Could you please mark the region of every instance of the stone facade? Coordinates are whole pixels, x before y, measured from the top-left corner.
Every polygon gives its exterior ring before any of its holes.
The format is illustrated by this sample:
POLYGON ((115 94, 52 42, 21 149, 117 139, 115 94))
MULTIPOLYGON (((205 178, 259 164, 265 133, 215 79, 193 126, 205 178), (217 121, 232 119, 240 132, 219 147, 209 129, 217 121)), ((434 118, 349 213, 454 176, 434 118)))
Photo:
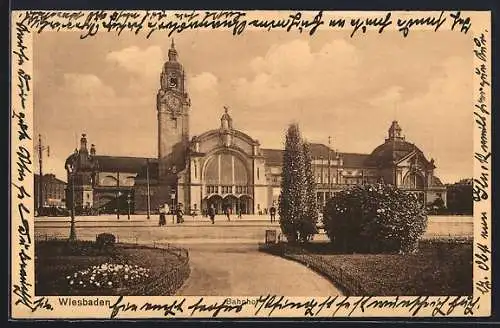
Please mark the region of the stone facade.
MULTIPOLYGON (((260 142, 234 127, 228 108, 224 110, 217 127, 189 139, 189 112, 191 103, 185 85, 185 74, 183 66, 177 61, 177 52, 173 43, 168 54, 169 60, 164 64, 160 77, 160 86, 157 96, 158 140, 158 158, 121 157, 96 155, 95 145, 88 152, 86 135, 82 136, 80 149, 70 156, 66 162, 69 182, 75 181, 76 202, 80 206, 88 206, 106 212, 128 208, 134 213, 154 212, 166 204, 171 207, 180 203, 186 211, 199 213, 213 204, 218 213, 229 207, 234 213, 240 211, 245 214, 265 212, 270 206, 277 203, 280 192, 280 185, 283 150, 261 148, 260 142)), ((324 144, 311 144, 314 174, 316 178, 318 203, 322 204, 335 193, 351 185, 380 182, 389 183, 418 195, 424 205, 440 197, 446 205, 446 188, 434 174, 435 165, 434 160, 427 160, 423 152, 413 144, 405 140, 398 122, 394 121, 389 127, 387 140, 369 154, 339 152, 324 144)))

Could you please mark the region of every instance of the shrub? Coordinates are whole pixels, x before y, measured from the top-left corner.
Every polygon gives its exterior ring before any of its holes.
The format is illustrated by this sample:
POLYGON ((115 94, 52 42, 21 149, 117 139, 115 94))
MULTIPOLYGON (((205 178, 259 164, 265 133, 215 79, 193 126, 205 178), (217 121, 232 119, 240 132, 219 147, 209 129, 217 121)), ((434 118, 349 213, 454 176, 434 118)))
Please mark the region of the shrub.
POLYGON ((106 248, 114 245, 116 241, 116 237, 112 234, 108 233, 102 233, 96 236, 96 246, 99 248, 106 248))
POLYGON ((325 229, 329 238, 339 250, 344 251, 381 253, 388 252, 411 252, 416 250, 419 237, 425 232, 427 221, 427 216, 416 195, 405 192, 391 185, 376 184, 374 185, 358 185, 341 192, 329 200, 324 211, 324 219, 325 229))

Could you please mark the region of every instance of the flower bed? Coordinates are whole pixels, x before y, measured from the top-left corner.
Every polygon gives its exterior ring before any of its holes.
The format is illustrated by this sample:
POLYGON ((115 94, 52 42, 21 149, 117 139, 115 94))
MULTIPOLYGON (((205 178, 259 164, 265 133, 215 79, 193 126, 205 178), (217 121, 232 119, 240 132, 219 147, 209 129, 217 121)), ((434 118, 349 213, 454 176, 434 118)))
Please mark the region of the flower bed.
POLYGON ((107 249, 88 251, 88 243, 83 243, 82 254, 77 253, 78 246, 73 245, 69 251, 64 242, 58 241, 36 243, 36 295, 173 295, 189 275, 190 271, 188 252, 182 249, 167 249, 133 245, 118 244, 111 248, 107 249))
POLYGON ((150 269, 145 268, 137 265, 105 263, 100 265, 95 265, 87 269, 78 271, 71 275, 66 276, 68 287, 75 290, 84 289, 88 289, 101 290, 107 288, 123 288, 132 286, 138 284, 143 283, 149 276, 150 269))

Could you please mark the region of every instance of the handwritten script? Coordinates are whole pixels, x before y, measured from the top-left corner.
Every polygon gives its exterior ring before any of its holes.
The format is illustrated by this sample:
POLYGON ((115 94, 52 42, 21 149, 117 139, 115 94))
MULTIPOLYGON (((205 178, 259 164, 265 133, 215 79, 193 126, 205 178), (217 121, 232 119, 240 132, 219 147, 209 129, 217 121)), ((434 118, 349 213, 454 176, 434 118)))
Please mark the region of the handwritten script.
POLYGON ((471 296, 455 297, 450 296, 431 299, 429 296, 407 297, 363 297, 353 298, 341 296, 333 296, 317 298, 312 297, 302 302, 283 296, 268 295, 258 297, 251 301, 235 302, 231 299, 215 302, 207 300, 202 297, 192 300, 184 298, 178 298, 165 303, 135 303, 126 301, 122 295, 109 307, 111 311, 110 318, 115 318, 123 313, 140 311, 153 312, 159 312, 166 317, 174 317, 184 312, 189 316, 195 316, 199 314, 206 314, 211 317, 230 316, 241 312, 267 316, 280 316, 283 312, 291 310, 298 311, 296 315, 311 317, 322 317, 349 316, 365 312, 370 309, 386 309, 407 311, 410 316, 416 316, 423 310, 428 310, 431 316, 446 316, 458 311, 464 315, 473 315, 475 310, 479 307, 480 298, 471 296))
POLYGON ((30 234, 31 212, 29 202, 31 196, 26 187, 33 183, 32 172, 32 159, 29 142, 32 138, 29 134, 29 125, 25 118, 28 110, 29 110, 28 101, 31 90, 31 76, 25 71, 24 67, 30 60, 27 53, 28 46, 25 41, 26 35, 30 33, 29 28, 20 21, 15 25, 16 38, 13 43, 12 52, 14 58, 13 62, 17 65, 17 99, 16 103, 18 107, 12 109, 12 119, 17 121, 17 140, 15 143, 18 147, 13 147, 15 154, 15 165, 13 170, 18 172, 12 175, 13 195, 13 211, 17 212, 20 221, 17 228, 17 238, 13 238, 19 244, 19 250, 17 254, 17 274, 18 280, 13 283, 13 293, 17 298, 13 303, 23 305, 34 311, 39 308, 48 308, 49 305, 39 300, 33 300, 33 286, 29 279, 33 259, 31 249, 33 241, 30 234))
MULTIPOLYGON (((476 64, 474 68, 477 84, 476 97, 474 107, 474 116, 478 135, 476 139, 478 143, 474 157, 479 169, 473 181, 473 198, 475 202, 481 204, 489 199, 490 163, 491 155, 489 135, 489 118, 491 114, 489 107, 489 94, 490 82, 488 62, 488 43, 486 37, 486 30, 473 39, 474 43, 474 53, 476 64)), ((491 250, 488 246, 490 243, 490 239, 488 211, 484 211, 482 206, 480 215, 475 218, 480 220, 474 223, 480 226, 480 235, 475 240, 475 246, 474 261, 478 270, 480 279, 476 280, 475 287, 481 294, 486 294, 491 292, 490 268, 491 250)))
POLYGON ((102 32, 114 32, 120 35, 124 32, 130 32, 137 35, 142 34, 147 38, 157 32, 165 32, 170 36, 175 33, 179 34, 185 31, 201 29, 214 30, 228 30, 235 36, 240 35, 248 29, 265 31, 278 30, 288 32, 306 33, 312 36, 320 29, 350 29, 351 37, 361 33, 365 33, 369 30, 375 30, 382 34, 392 24, 406 38, 413 28, 429 28, 436 32, 441 29, 445 29, 467 33, 471 26, 471 18, 462 16, 460 11, 452 12, 447 15, 443 12, 431 15, 427 13, 421 17, 396 17, 392 12, 366 17, 325 17, 324 11, 312 12, 295 12, 288 14, 277 12, 276 16, 263 18, 246 11, 207 11, 171 12, 155 10, 151 11, 114 11, 110 12, 102 11, 60 11, 56 12, 36 11, 26 11, 22 24, 28 28, 39 33, 46 31, 76 31, 81 32, 80 38, 84 39, 102 32))

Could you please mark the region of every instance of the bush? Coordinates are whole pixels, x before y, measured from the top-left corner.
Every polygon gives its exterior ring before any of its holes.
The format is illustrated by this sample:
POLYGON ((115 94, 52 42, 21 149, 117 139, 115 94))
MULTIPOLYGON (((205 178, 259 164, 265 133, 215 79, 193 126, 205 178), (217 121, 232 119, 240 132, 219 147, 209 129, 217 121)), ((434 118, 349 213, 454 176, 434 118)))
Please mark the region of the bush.
POLYGON ((416 195, 402 191, 391 185, 376 184, 374 185, 358 185, 339 193, 329 200, 324 211, 324 219, 325 229, 329 238, 339 250, 346 252, 366 252, 375 253, 398 252, 411 252, 416 250, 418 240, 425 231, 427 222, 425 210, 419 202, 416 195))
POLYGON ((116 241, 116 237, 112 234, 108 233, 100 233, 96 238, 96 246, 99 248, 106 248, 114 245, 116 241))

